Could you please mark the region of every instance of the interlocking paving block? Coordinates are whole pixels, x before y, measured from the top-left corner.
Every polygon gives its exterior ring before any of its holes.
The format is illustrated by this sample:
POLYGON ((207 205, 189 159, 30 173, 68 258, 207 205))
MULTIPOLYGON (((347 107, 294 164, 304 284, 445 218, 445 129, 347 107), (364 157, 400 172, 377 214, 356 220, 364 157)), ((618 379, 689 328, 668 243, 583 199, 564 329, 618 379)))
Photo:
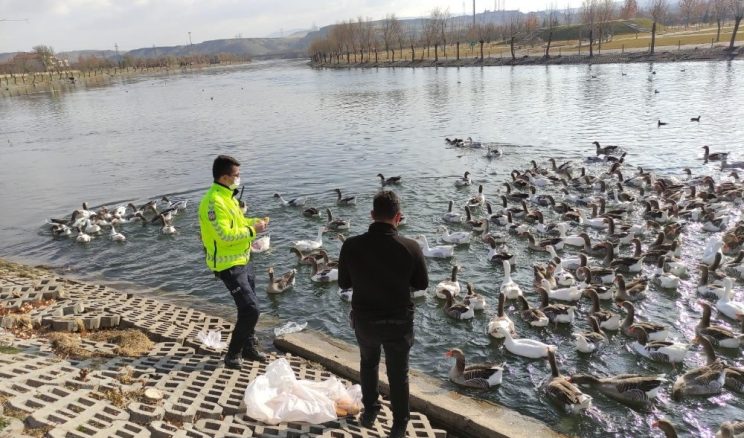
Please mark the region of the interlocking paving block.
POLYGON ((233 416, 226 416, 223 420, 202 419, 196 422, 196 428, 201 431, 215 438, 250 437, 254 436, 254 430, 251 426, 234 422, 233 416))
POLYGON ((86 423, 74 426, 65 426, 56 428, 47 433, 48 438, 110 438, 114 437, 129 438, 151 438, 151 432, 144 426, 127 421, 117 420, 109 425, 102 426, 100 423, 86 423))
POLYGON ((152 438, 211 438, 214 436, 199 431, 195 429, 195 425, 186 423, 180 428, 163 421, 154 421, 147 426, 152 433, 152 438))
POLYGON ((192 355, 196 353, 194 349, 180 344, 175 342, 162 342, 155 344, 148 354, 148 356, 165 356, 176 355, 180 356, 185 355, 192 355))
POLYGON ((148 424, 154 421, 157 421, 162 419, 165 413, 165 409, 163 407, 139 402, 132 402, 126 407, 130 415, 130 421, 139 424, 148 424))
POLYGON ((120 315, 114 315, 104 314, 100 316, 100 328, 111 328, 118 327, 121 319, 120 315))
POLYGON ((7 423, 0 431, 0 438, 18 438, 22 433, 24 429, 24 423, 18 419, 10 417, 6 417, 2 419, 7 423))

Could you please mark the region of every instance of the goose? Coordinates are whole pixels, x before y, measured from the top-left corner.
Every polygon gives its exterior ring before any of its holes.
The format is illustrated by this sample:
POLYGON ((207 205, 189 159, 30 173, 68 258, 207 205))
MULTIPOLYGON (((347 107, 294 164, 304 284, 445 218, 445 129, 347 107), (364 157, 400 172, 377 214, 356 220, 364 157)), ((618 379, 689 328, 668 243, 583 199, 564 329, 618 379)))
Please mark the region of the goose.
POLYGON ((437 298, 442 299, 446 299, 447 295, 446 295, 445 291, 449 292, 452 297, 460 296, 459 295, 461 291, 461 286, 457 279, 457 274, 459 270, 459 266, 453 265, 450 278, 441 281, 436 285, 435 292, 437 298))
POLYGON ((619 304, 627 313, 622 325, 622 329, 624 334, 631 337, 636 336, 638 331, 642 330, 647 336, 650 341, 662 341, 666 339, 668 335, 668 329, 666 326, 649 322, 634 322, 635 308, 631 302, 624 301, 619 304))
POLYGON ((672 423, 666 420, 660 419, 651 424, 653 427, 661 429, 664 433, 666 438, 678 438, 676 430, 672 423))
POLYGON ((617 285, 617 290, 615 296, 615 300, 630 301, 638 301, 646 298, 646 293, 648 289, 648 280, 642 279, 636 280, 630 283, 626 283, 624 276, 621 274, 617 274, 615 278, 615 282, 617 285))
POLYGON ((442 234, 440 238, 443 242, 457 245, 462 244, 469 244, 471 240, 472 233, 468 232, 458 232, 450 233, 446 226, 440 226, 438 229, 442 234))
POLYGON ((703 231, 710 232, 718 232, 726 230, 728 226, 728 216, 717 217, 711 212, 705 216, 702 228, 703 231))
POLYGON ((343 301, 351 303, 353 295, 353 290, 352 288, 342 289, 344 288, 339 288, 337 291, 339 298, 343 301))
POLYGON ((599 324, 599 327, 605 330, 616 331, 620 329, 621 322, 620 317, 617 313, 607 310, 601 309, 599 300, 599 296, 595 290, 591 289, 585 289, 584 293, 589 296, 592 301, 592 308, 589 315, 597 320, 599 324))
POLYGON ((484 310, 486 306, 486 301, 484 297, 476 292, 471 282, 467 282, 466 285, 467 290, 467 294, 465 295, 464 300, 466 303, 470 303, 470 306, 475 310, 484 310))
POLYGON ((728 421, 721 424, 720 430, 716 433, 715 438, 741 438, 744 434, 744 421, 728 421))
POLYGON ((504 272, 504 277, 501 285, 499 290, 502 295, 507 299, 516 299, 520 296, 522 296, 522 291, 520 287, 517 283, 512 280, 511 275, 511 266, 509 260, 502 260, 502 265, 504 272))
POLYGON ((703 265, 700 267, 701 273, 697 289, 697 291, 700 296, 714 300, 718 300, 726 295, 727 291, 722 282, 717 280, 710 282, 710 270, 708 266, 703 265))
POLYGON ((573 286, 576 282, 575 276, 563 269, 562 263, 560 259, 556 261, 552 261, 548 264, 552 266, 554 271, 552 275, 555 279, 558 286, 567 287, 573 286))
POLYGON ((586 240, 584 236, 589 237, 586 233, 582 233, 579 235, 566 235, 568 229, 567 224, 563 223, 558 223, 555 227, 559 232, 559 238, 561 238, 564 244, 575 247, 583 247, 586 240))
POLYGON ((116 242, 122 242, 126 241, 126 237, 122 234, 121 233, 116 231, 114 226, 113 225, 111 226, 110 237, 111 239, 116 242))
POLYGON ((313 207, 309 207, 309 208, 304 209, 302 213, 304 217, 313 218, 319 218, 320 216, 320 210, 317 208, 313 207))
POLYGON ((345 206, 356 205, 356 198, 357 197, 353 196, 342 197, 342 193, 340 189, 338 188, 337 188, 333 190, 337 193, 337 197, 336 204, 339 206, 345 206))
POLYGON ((670 273, 664 272, 665 257, 661 256, 658 260, 656 270, 651 278, 651 282, 661 288, 666 289, 677 289, 679 285, 680 279, 676 276, 670 273))
POLYGON ((269 267, 268 272, 269 282, 267 286, 267 293, 273 294, 282 293, 294 286, 295 282, 296 269, 291 270, 280 277, 275 279, 274 275, 274 271, 273 267, 269 267))
POLYGON ((471 137, 467 137, 462 143, 464 147, 473 148, 482 148, 483 144, 481 142, 473 141, 471 137))
POLYGON ((578 210, 578 214, 581 219, 580 223, 586 226, 596 229, 600 230, 604 230, 609 227, 608 223, 609 223, 608 219, 603 217, 590 218, 586 218, 584 214, 581 210, 578 210))
POLYGON ((387 180, 380 172, 376 175, 380 178, 382 186, 397 185, 401 184, 401 176, 396 176, 387 178, 387 180))
POLYGON ((585 394, 567 378, 561 375, 558 369, 555 356, 555 347, 547 347, 547 354, 551 369, 552 374, 545 387, 548 396, 563 409, 566 413, 575 414, 587 409, 591 406, 592 397, 585 394))
MULTIPOLYGON (((591 269, 585 266, 582 266, 577 269, 576 277, 583 285, 583 293, 588 295, 591 290, 597 295, 598 299, 608 301, 614 299, 616 294, 617 290, 614 286, 609 287, 605 286, 601 276, 597 276, 599 283, 594 283, 594 276, 591 269)), ((612 277, 614 280, 614 273, 606 275, 612 277)))
POLYGON ((319 283, 325 283, 336 282, 338 279, 338 269, 319 265, 319 262, 314 259, 311 259, 312 273, 311 277, 311 281, 319 283))
POLYGON ((559 250, 563 249, 564 243, 561 238, 553 238, 545 239, 538 241, 535 238, 531 233, 527 232, 526 235, 529 241, 528 248, 534 251, 541 252, 550 252, 547 248, 548 246, 552 246, 554 250, 559 250))
POLYGON ((511 353, 520 356, 535 359, 547 357, 548 353, 548 348, 553 346, 539 341, 526 338, 513 338, 511 332, 506 328, 502 326, 497 326, 492 334, 495 337, 504 337, 504 347, 511 353))
POLYGON ((485 203, 485 196, 483 193, 483 185, 479 185, 478 193, 469 199, 466 205, 471 208, 480 207, 484 205, 485 203))
POLYGON ((682 362, 687 354, 688 345, 686 344, 668 341, 649 341, 645 330, 639 327, 634 327, 633 332, 637 338, 631 345, 631 349, 640 355, 648 359, 659 362, 672 363, 672 364, 682 362))
POLYGON ((509 183, 503 183, 503 187, 504 185, 506 190, 505 196, 508 200, 516 202, 520 202, 525 199, 529 198, 529 193, 512 192, 511 187, 509 183))
POLYGON ((634 405, 649 406, 658 395, 660 387, 668 381, 662 377, 649 375, 648 376, 633 374, 623 374, 615 376, 599 377, 589 374, 574 374, 568 379, 574 384, 591 386, 595 388, 603 394, 618 401, 634 405))
POLYGON ((87 234, 83 231, 82 227, 77 227, 78 234, 76 237, 76 242, 81 243, 89 243, 92 239, 92 237, 88 234, 87 234))
POLYGON ((323 232, 326 231, 325 227, 320 227, 318 233, 317 240, 305 240, 293 241, 292 244, 294 248, 301 252, 306 252, 318 249, 323 246, 323 239, 322 241, 323 232))
POLYGON ((52 224, 51 230, 53 235, 56 236, 69 236, 72 234, 72 230, 68 225, 64 224, 58 224, 54 223, 56 224, 52 224))
POLYGON ((472 181, 470 177, 470 173, 466 170, 463 177, 456 180, 455 181, 454 183, 456 187, 463 187, 468 186, 472 184, 472 181))
POLYGON ((728 158, 725 154, 721 160, 721 172, 725 169, 744 169, 744 161, 728 162, 728 158))
POLYGON ((553 324, 563 323, 568 324, 572 323, 575 317, 575 308, 576 307, 562 304, 550 304, 547 290, 541 287, 536 287, 535 289, 541 297, 541 307, 539 308, 548 318, 553 324))
POLYGON ((715 239, 709 240, 708 244, 707 244, 702 257, 701 262, 707 265, 713 265, 717 254, 723 255, 722 251, 723 243, 722 239, 715 239))
POLYGON ((706 145, 702 147, 704 149, 704 153, 703 160, 706 161, 717 161, 722 160, 726 158, 729 152, 725 152, 711 153, 710 152, 709 146, 706 145))
POLYGON ((549 321, 548 317, 541 310, 536 308, 532 308, 525 298, 523 296, 519 296, 518 299, 522 307, 520 314, 525 321, 533 327, 545 327, 548 325, 549 321))
MULTIPOLYGON (((614 269, 595 266, 589 266, 587 256, 580 252, 579 257, 581 263, 580 267, 576 269, 576 277, 581 281, 587 284, 602 285, 610 285, 614 284, 616 276, 614 269)), ((612 296, 599 296, 603 300, 612 298, 612 296)), ((607 293, 608 289, 603 291, 607 293)))
POLYGON ((726 376, 725 387, 728 389, 738 393, 744 393, 744 368, 735 367, 733 366, 726 366, 726 376))
POLYGON ((620 245, 626 245, 630 244, 635 236, 633 232, 629 231, 616 231, 616 224, 614 219, 608 217, 608 231, 606 237, 607 239, 615 244, 620 245))
POLYGON ((593 316, 589 316, 588 319, 592 331, 587 331, 578 333, 574 333, 575 341, 576 350, 583 353, 592 353, 609 342, 607 336, 602 331, 597 320, 593 316))
POLYGON ((728 348, 741 348, 744 343, 744 334, 736 334, 724 326, 718 325, 710 325, 711 306, 704 301, 697 301, 703 309, 703 315, 700 319, 700 321, 695 327, 696 334, 705 338, 712 344, 717 347, 728 348))
POLYGON ((328 219, 326 226, 326 229, 333 230, 348 230, 350 227, 350 221, 338 218, 334 218, 331 210, 327 207, 326 211, 328 219))
POLYGON ((696 336, 693 340, 693 344, 698 344, 702 346, 707 358, 707 365, 690 370, 677 378, 672 387, 672 398, 676 401, 681 400, 684 396, 693 395, 703 395, 705 396, 719 394, 724 386, 726 375, 726 368, 722 362, 716 358, 713 347, 709 341, 704 337, 696 336))
POLYGON ((289 200, 285 200, 279 193, 274 193, 272 197, 279 199, 283 207, 301 207, 305 205, 306 201, 304 197, 293 198, 289 200))
POLYGON ((497 314, 492 317, 488 323, 487 328, 487 332, 492 336, 496 338, 503 338, 505 332, 510 336, 516 334, 515 327, 513 322, 508 315, 505 314, 504 309, 505 297, 503 294, 499 294, 498 301, 497 314))
POLYGON ((464 209, 466 213, 466 219, 465 223, 475 232, 480 233, 484 232, 488 226, 488 219, 484 218, 480 219, 472 219, 471 212, 470 214, 470 209, 466 206, 464 209))
POLYGON ((594 256, 607 256, 608 251, 610 246, 608 242, 601 242, 597 244, 592 245, 590 237, 587 233, 581 233, 579 236, 584 240, 583 253, 587 255, 594 256))
POLYGON ((569 302, 573 302, 577 301, 581 298, 582 294, 582 290, 576 286, 574 286, 556 289, 550 289, 550 282, 546 279, 542 279, 542 286, 547 292, 549 298, 555 300, 569 302))
POLYGON ((162 225, 161 230, 160 228, 160 233, 166 235, 172 235, 176 234, 177 230, 176 229, 172 224, 171 220, 167 219, 166 218, 163 214, 161 214, 158 216, 162 225))
POLYGON ((725 292, 721 298, 716 303, 716 307, 719 311, 721 313, 727 317, 733 319, 741 319, 744 315, 744 303, 733 301, 731 299, 733 295, 732 290, 733 280, 728 277, 723 280, 725 292))
POLYGON ((496 148, 488 146, 486 154, 485 157, 490 159, 495 158, 501 157, 503 153, 501 149, 496 148))
POLYGON ((251 252, 256 253, 262 253, 268 251, 270 248, 271 241, 270 234, 267 234, 256 238, 251 244, 251 252))
POLYGON ((461 217, 463 216, 458 213, 453 211, 453 207, 454 203, 453 201, 449 201, 449 205, 448 210, 442 217, 442 218, 445 222, 452 223, 461 223, 463 218, 461 217))
POLYGON ((474 316, 474 310, 469 304, 461 303, 453 303, 453 297, 449 290, 445 289, 443 291, 446 301, 443 309, 445 314, 449 317, 454 319, 461 320, 472 319, 474 316))
MULTIPOLYGON (((513 254, 508 251, 508 247, 504 245, 497 247, 497 242, 491 235, 487 242, 490 246, 490 249, 487 255, 487 259, 491 262, 501 264, 503 265, 503 261, 511 260, 513 258, 513 254)), ((513 266, 510 267, 513 268, 513 266)))
POLYGON ((678 277, 683 278, 689 278, 688 269, 686 263, 672 257, 666 257, 665 255, 664 270, 667 272, 678 277))
POLYGON ((727 274, 744 280, 744 250, 740 250, 735 259, 732 260, 725 265, 725 269, 727 274))
MULTIPOLYGON (((666 122, 662 122, 661 120, 658 120, 657 123, 657 127, 665 126, 669 123, 666 122)), ((658 92, 657 90, 656 92, 658 92)))
POLYGON ((424 235, 419 236, 420 242, 422 246, 422 252, 425 257, 432 258, 448 258, 453 257, 454 253, 454 245, 445 245, 430 247, 428 241, 424 235))
POLYGON ((307 254, 303 251, 301 251, 295 247, 291 247, 289 251, 298 257, 298 263, 305 265, 312 265, 311 259, 315 259, 319 262, 324 261, 327 257, 327 255, 323 249, 318 249, 310 250, 307 254))
POLYGON ((450 350, 444 355, 449 358, 455 357, 455 363, 451 368, 449 372, 449 379, 454 383, 460 386, 482 389, 487 389, 501 384, 503 375, 503 365, 483 364, 478 364, 466 366, 464 354, 460 349, 455 348, 450 350))
POLYGON ((692 122, 700 122, 701 117, 700 115, 696 117, 691 117, 690 120, 692 122))
MULTIPOLYGON (((93 223, 90 218, 88 218, 85 223, 85 227, 84 229, 87 234, 97 234, 101 232, 101 226, 96 223, 93 223)), ((95 214, 94 216, 91 217, 95 217, 95 214)))
POLYGON ((595 141, 591 144, 595 145, 596 149, 596 155, 607 155, 611 154, 618 153, 621 151, 620 147, 618 146, 611 145, 602 147, 599 142, 595 141))

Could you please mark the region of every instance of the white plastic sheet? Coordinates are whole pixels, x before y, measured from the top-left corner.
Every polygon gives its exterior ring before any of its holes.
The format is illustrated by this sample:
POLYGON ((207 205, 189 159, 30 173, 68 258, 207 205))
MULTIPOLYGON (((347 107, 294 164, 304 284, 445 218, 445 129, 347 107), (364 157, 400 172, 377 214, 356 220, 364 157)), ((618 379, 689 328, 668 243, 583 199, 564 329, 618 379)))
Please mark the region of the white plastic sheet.
POLYGON ((357 413, 361 408, 361 390, 357 384, 348 390, 335 376, 323 381, 297 380, 287 360, 282 357, 267 366, 265 374, 257 377, 246 388, 244 399, 246 407, 246 415, 256 420, 273 425, 283 422, 307 422, 313 424, 320 424, 337 419, 337 413, 343 415, 357 413))
POLYGON ((221 341, 221 333, 222 332, 218 331, 211 330, 207 332, 201 331, 197 334, 197 339, 205 346, 209 348, 213 348, 218 351, 222 350, 226 345, 226 343, 221 341))
POLYGON ((287 323, 280 327, 275 328, 274 331, 275 336, 280 336, 286 334, 293 333, 301 331, 306 328, 308 322, 298 323, 291 321, 287 322, 287 323))

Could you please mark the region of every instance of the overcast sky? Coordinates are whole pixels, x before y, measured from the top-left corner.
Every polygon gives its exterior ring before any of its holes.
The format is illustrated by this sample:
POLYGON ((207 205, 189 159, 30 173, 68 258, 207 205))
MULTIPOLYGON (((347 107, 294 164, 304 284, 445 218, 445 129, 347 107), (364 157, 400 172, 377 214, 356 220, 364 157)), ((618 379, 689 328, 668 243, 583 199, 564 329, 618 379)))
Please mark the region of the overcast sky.
MULTIPOLYGON (((0 52, 27 51, 37 44, 51 45, 56 51, 87 49, 113 49, 116 42, 122 51, 155 45, 166 46, 187 44, 190 31, 193 42, 234 37, 240 33, 244 37, 264 37, 281 30, 308 29, 314 24, 320 27, 345 19, 361 16, 379 19, 392 12, 401 17, 414 17, 426 15, 435 7, 448 8, 451 13, 460 15, 466 7, 469 14, 472 9, 472 0, 306 0, 14 0, 0 0, 0 52), (28 22, 1 21, 27 18, 28 22)), ((582 0, 502 0, 506 9, 541 10, 553 2, 562 9, 568 4, 579 6, 582 0)), ((477 0, 476 11, 494 10, 495 1, 477 0)))

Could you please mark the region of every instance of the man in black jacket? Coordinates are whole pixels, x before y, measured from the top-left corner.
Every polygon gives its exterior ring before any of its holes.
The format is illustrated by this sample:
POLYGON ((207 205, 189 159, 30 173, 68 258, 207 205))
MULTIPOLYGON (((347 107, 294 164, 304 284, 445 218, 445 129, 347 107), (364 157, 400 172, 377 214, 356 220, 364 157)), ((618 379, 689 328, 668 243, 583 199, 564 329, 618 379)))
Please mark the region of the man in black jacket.
POLYGON ((374 197, 372 215, 374 221, 367 233, 347 239, 342 247, 339 259, 339 274, 338 283, 341 288, 353 288, 351 320, 358 342, 361 356, 360 369, 364 410, 360 418, 361 425, 370 429, 373 425, 381 406, 378 399, 378 370, 382 346, 385 352, 387 373, 389 382, 393 421, 390 437, 404 437, 409 419, 409 396, 408 373, 409 351, 414 341, 413 323, 414 307, 411 297, 411 290, 423 290, 428 286, 428 274, 422 251, 416 242, 398 235, 397 226, 401 218, 400 201, 393 191, 381 191, 374 197))

